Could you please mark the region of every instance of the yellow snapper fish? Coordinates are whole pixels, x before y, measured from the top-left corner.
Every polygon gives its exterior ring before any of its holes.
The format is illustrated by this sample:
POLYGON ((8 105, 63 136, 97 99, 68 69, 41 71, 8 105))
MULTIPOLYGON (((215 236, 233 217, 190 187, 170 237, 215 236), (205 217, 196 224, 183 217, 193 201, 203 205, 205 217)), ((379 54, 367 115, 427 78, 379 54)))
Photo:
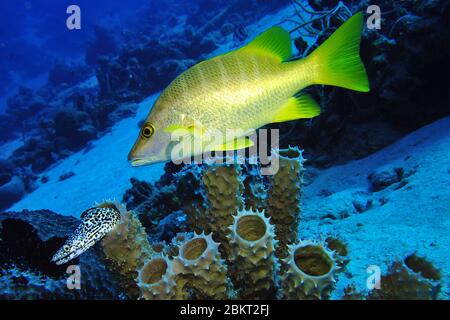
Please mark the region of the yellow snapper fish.
POLYGON ((208 151, 236 150, 252 146, 253 142, 248 137, 249 133, 267 124, 314 117, 320 114, 320 106, 307 94, 299 91, 311 85, 331 85, 362 92, 370 91, 367 75, 359 54, 360 40, 364 22, 362 13, 360 12, 350 18, 327 39, 324 43, 308 56, 302 59, 289 61, 292 55, 290 33, 279 27, 273 27, 256 37, 252 42, 241 48, 196 64, 177 77, 161 94, 155 102, 140 131, 138 138, 128 156, 133 166, 137 166, 170 160, 173 147, 171 136, 176 130, 183 129, 193 135, 201 135, 213 130, 221 132, 225 135, 226 130, 239 129, 240 136, 232 137, 232 141, 226 141, 198 150, 193 150, 191 156, 208 151))

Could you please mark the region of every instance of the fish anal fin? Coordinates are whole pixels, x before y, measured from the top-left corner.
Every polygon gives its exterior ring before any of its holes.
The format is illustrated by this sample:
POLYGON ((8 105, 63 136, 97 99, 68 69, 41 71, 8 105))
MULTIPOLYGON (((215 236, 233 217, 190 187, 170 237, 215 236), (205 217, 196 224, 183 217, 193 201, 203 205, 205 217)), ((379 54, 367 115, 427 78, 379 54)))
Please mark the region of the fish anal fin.
POLYGON ((288 99, 286 103, 280 108, 278 112, 272 120, 272 123, 282 122, 304 118, 311 118, 316 116, 320 114, 320 107, 316 102, 310 95, 305 93, 301 93, 288 99))
POLYGON ((254 142, 247 137, 243 137, 239 138, 235 138, 234 140, 227 142, 224 144, 213 148, 212 150, 215 151, 229 151, 242 149, 250 147, 254 145, 254 142))
POLYGON ((292 49, 291 40, 289 32, 280 27, 272 27, 256 37, 256 38, 244 47, 239 50, 243 51, 247 51, 270 55, 275 57, 281 61, 286 61, 291 57, 292 53, 292 49))

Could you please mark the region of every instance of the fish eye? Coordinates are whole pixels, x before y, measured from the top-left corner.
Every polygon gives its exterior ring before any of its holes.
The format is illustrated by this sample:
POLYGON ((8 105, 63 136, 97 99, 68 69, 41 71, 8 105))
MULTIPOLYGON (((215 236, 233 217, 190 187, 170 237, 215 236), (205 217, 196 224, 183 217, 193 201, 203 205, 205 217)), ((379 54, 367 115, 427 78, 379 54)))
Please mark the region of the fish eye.
POLYGON ((149 138, 153 135, 154 131, 154 127, 152 125, 147 123, 148 124, 144 124, 141 131, 141 135, 146 138, 149 138))
POLYGON ((70 247, 68 245, 64 245, 63 247, 63 251, 67 253, 68 252, 70 251, 70 247))

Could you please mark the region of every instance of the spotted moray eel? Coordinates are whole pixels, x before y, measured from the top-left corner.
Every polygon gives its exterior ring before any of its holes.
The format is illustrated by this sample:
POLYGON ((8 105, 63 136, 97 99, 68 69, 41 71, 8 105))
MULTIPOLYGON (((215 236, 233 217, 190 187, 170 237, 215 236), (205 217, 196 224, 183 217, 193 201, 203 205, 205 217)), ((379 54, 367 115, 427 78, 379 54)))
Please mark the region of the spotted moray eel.
POLYGON ((121 214, 116 205, 112 203, 106 202, 98 206, 89 209, 83 212, 80 217, 81 221, 80 225, 79 225, 53 257, 51 261, 59 265, 67 263, 67 262, 76 258, 99 241, 113 229, 121 219, 121 214))

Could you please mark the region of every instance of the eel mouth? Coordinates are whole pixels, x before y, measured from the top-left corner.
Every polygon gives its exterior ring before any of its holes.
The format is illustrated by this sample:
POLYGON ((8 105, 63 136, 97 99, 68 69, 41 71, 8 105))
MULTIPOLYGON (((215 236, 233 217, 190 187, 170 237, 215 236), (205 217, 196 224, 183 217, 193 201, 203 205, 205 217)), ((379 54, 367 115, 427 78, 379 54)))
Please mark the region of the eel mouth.
POLYGON ((56 265, 60 265, 64 264, 73 259, 73 258, 70 257, 70 255, 66 255, 62 256, 58 255, 58 253, 52 257, 51 262, 55 263, 56 265))
POLYGON ((84 251, 80 250, 74 251, 64 252, 64 246, 52 257, 51 261, 57 265, 62 265, 76 258, 81 255, 84 251))

